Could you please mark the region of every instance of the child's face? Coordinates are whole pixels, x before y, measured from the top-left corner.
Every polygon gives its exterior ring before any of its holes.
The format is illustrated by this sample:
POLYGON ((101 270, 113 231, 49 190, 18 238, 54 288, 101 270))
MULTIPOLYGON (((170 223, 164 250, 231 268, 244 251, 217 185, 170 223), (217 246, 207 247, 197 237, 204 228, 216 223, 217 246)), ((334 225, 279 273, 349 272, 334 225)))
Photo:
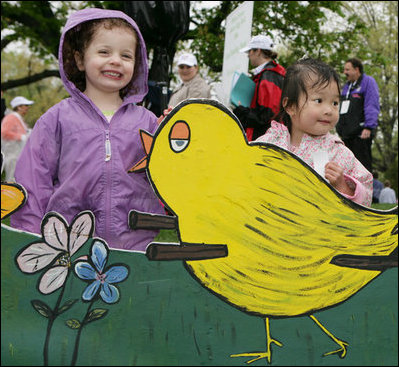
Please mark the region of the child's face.
POLYGON ((137 41, 134 32, 124 27, 115 27, 111 29, 106 29, 101 25, 94 35, 84 54, 83 61, 78 52, 75 56, 77 65, 80 71, 85 71, 86 83, 86 88, 85 93, 95 92, 110 93, 119 93, 119 90, 125 87, 131 80, 133 75, 135 63, 135 53, 137 41))
POLYGON ((299 99, 298 107, 290 107, 287 111, 291 118, 293 131, 302 135, 305 133, 314 136, 321 136, 326 134, 335 127, 339 118, 339 103, 340 99, 338 85, 332 80, 328 85, 316 88, 308 88, 308 99, 303 93, 299 99))

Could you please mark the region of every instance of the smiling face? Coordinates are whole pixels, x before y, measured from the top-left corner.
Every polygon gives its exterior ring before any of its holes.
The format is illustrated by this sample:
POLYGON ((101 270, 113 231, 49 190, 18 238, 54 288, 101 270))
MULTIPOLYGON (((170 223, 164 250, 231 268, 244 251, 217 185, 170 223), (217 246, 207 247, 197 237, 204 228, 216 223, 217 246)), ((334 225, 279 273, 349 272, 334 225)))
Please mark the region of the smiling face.
POLYGON ((109 29, 100 26, 86 50, 85 50, 83 59, 79 53, 75 52, 75 59, 79 70, 85 72, 86 82, 86 89, 84 93, 89 96, 95 94, 116 94, 130 82, 133 76, 135 63, 135 55, 137 40, 133 30, 126 27, 116 27, 109 29))
POLYGON ((178 66, 178 70, 179 74, 180 77, 183 82, 187 82, 194 78, 198 71, 198 66, 190 66, 182 64, 178 66))
POLYGON ((302 93, 299 99, 298 106, 292 106, 285 109, 291 118, 292 123, 291 136, 291 144, 298 146, 302 139, 303 134, 307 134, 313 136, 321 136, 327 134, 330 130, 334 128, 339 118, 339 103, 340 99, 338 86, 336 82, 331 80, 328 84, 308 89, 308 96, 302 93))

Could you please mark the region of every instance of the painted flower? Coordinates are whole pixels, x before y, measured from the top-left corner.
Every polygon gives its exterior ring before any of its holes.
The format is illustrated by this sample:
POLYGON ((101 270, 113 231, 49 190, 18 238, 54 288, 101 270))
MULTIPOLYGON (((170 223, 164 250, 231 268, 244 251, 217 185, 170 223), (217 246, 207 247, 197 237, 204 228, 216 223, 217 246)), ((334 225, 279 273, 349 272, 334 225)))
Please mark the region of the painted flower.
POLYGON ((109 250, 105 243, 98 239, 93 241, 90 258, 92 262, 81 261, 75 264, 75 272, 79 278, 90 282, 82 294, 82 299, 85 301, 90 301, 97 295, 98 291, 103 301, 107 303, 115 303, 119 298, 119 290, 114 284, 124 281, 128 275, 128 267, 121 265, 115 265, 106 269, 105 268, 108 256, 109 250))
POLYGON ((62 216, 54 212, 47 213, 41 223, 42 241, 32 243, 19 253, 16 260, 21 271, 25 273, 35 273, 51 265, 49 269, 42 275, 39 284, 39 291, 44 294, 50 294, 62 286, 66 280, 71 264, 71 258, 79 249, 92 235, 94 231, 94 214, 85 210, 75 217, 70 227, 62 216))

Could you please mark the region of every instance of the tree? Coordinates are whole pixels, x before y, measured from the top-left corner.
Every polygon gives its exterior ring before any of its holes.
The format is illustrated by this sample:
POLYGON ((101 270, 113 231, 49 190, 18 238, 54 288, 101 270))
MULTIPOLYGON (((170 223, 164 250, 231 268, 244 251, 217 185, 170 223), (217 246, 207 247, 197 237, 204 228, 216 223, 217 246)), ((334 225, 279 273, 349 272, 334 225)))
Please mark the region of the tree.
POLYGON ((32 83, 48 77, 59 76, 58 68, 54 67, 50 69, 46 68, 58 58, 58 47, 61 30, 65 22, 68 10, 74 7, 73 2, 67 1, 62 2, 40 1, 1 1, 1 24, 2 36, 1 43, 2 59, 5 48, 13 42, 18 41, 26 43, 28 48, 33 54, 38 55, 44 62, 44 68, 35 74, 23 75, 16 79, 7 79, 0 84, 3 91, 32 83))
MULTIPOLYGON (((28 113, 25 119, 28 125, 32 127, 39 117, 50 107, 69 95, 64 88, 60 78, 56 77, 41 79, 34 83, 27 84, 7 90, 4 95, 8 103, 17 95, 21 95, 35 102, 30 108, 28 113)), ((1 73, 2 79, 13 80, 18 80, 27 75, 38 75, 45 66, 43 60, 33 54, 14 52, 9 51, 2 54, 2 64, 1 73), (7 65, 6 67, 2 65, 7 65)))
POLYGON ((367 32, 360 36, 359 42, 361 46, 357 48, 360 58, 365 61, 365 66, 366 72, 373 76, 379 85, 381 106, 381 110, 377 135, 375 139, 374 164, 379 172, 386 172, 398 156, 398 112, 397 108, 398 94, 398 6, 398 2, 376 2, 363 1, 358 4, 356 2, 351 10, 361 15, 367 27, 367 32))
MULTIPOLYGON (((335 63, 341 60, 343 55, 347 54, 356 43, 351 35, 364 31, 364 25, 359 18, 352 16, 347 20, 345 29, 340 30, 332 24, 330 28, 323 26, 331 22, 331 17, 343 19, 345 7, 342 1, 313 1, 309 2, 297 1, 255 1, 253 19, 252 34, 268 34, 286 51, 280 54, 279 61, 283 64, 287 65, 306 54, 313 57, 320 57, 327 61, 335 63)), ((225 18, 243 1, 222 1, 210 8, 200 8, 193 6, 192 22, 197 26, 184 37, 185 40, 192 40, 190 47, 199 57, 201 65, 209 66, 211 72, 218 73, 222 72, 225 25, 225 18)))

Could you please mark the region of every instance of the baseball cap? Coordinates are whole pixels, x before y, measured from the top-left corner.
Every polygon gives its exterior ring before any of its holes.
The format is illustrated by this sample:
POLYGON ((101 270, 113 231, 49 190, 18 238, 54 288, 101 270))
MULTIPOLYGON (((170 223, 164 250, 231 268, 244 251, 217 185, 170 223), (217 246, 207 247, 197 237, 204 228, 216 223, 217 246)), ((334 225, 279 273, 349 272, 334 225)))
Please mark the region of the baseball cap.
POLYGON ((197 65, 197 61, 196 57, 192 54, 188 53, 185 53, 180 56, 177 62, 178 67, 179 66, 182 65, 195 66, 197 65))
POLYGON ((263 35, 259 35, 252 37, 252 38, 247 46, 239 50, 240 52, 245 53, 249 52, 249 50, 254 49, 256 49, 273 50, 274 44, 272 40, 269 36, 263 35))
POLYGON ((13 109, 18 106, 23 105, 30 105, 34 104, 34 101, 31 101, 27 99, 26 98, 21 96, 18 96, 11 100, 10 104, 13 109))

